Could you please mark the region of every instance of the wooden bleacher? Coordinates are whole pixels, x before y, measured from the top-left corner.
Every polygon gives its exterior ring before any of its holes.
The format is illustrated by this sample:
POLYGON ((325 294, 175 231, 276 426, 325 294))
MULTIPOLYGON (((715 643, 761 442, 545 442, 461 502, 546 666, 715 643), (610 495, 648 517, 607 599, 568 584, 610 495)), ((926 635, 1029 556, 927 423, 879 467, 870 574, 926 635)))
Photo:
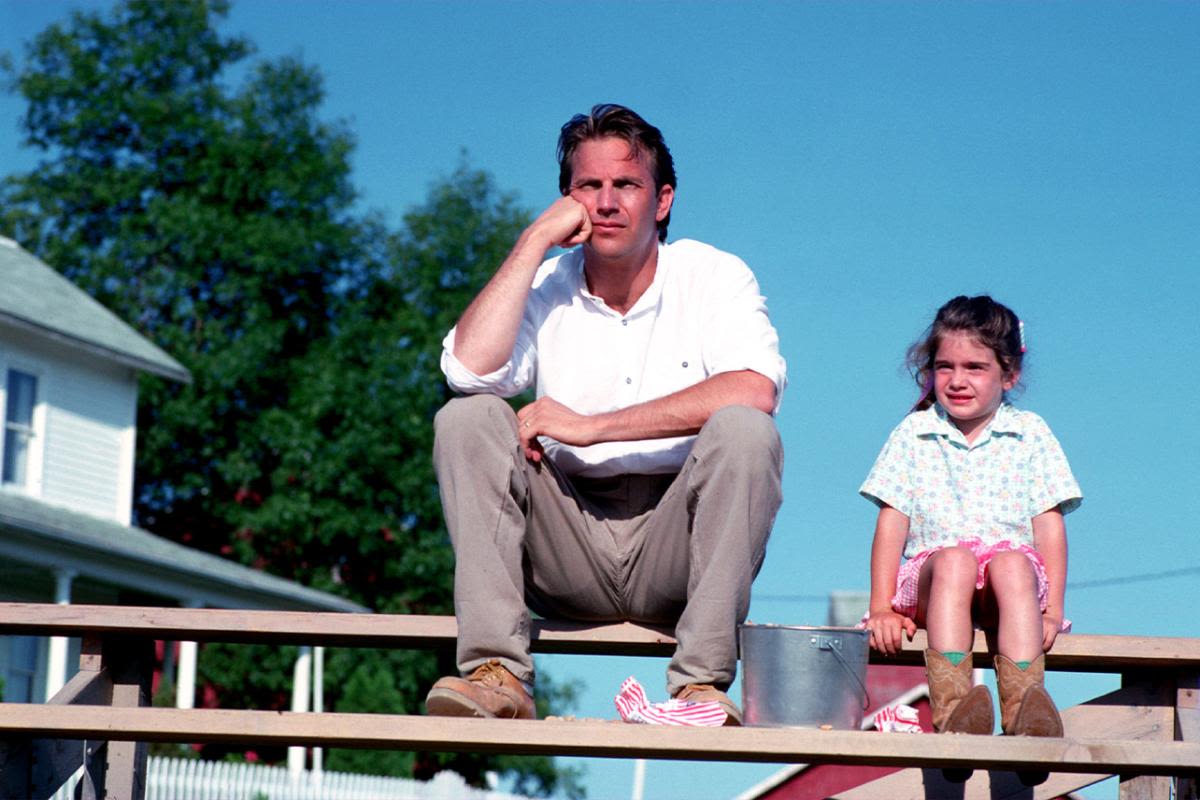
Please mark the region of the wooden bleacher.
MULTIPOLYGON (((1121 689, 1063 711, 1068 736, 1061 739, 883 734, 873 732, 767 728, 678 729, 589 720, 472 720, 399 715, 147 708, 154 640, 291 644, 320 646, 425 649, 452 646, 457 630, 452 617, 0 603, 0 634, 82 637, 81 671, 47 704, 0 704, 0 792, 5 797, 48 797, 82 763, 103 797, 143 798, 147 742, 256 744, 809 764, 858 764, 907 768, 838 796, 846 798, 961 797, 1057 797, 1112 775, 1120 776, 1120 797, 1152 800, 1195 797, 1200 776, 1200 638, 1061 635, 1047 658, 1047 669, 1119 674, 1121 689), (1033 790, 1018 787, 1013 770, 1051 770, 1051 779, 1033 790), (939 784, 941 768, 974 768, 976 774, 967 784, 939 784)), ((533 650, 544 653, 669 656, 675 646, 670 631, 629 624, 591 625, 542 621, 534 625, 533 650)), ((895 658, 872 654, 872 663, 920 664, 925 643, 923 631, 895 658)), ((989 644, 980 634, 974 651, 986 658, 989 644)))

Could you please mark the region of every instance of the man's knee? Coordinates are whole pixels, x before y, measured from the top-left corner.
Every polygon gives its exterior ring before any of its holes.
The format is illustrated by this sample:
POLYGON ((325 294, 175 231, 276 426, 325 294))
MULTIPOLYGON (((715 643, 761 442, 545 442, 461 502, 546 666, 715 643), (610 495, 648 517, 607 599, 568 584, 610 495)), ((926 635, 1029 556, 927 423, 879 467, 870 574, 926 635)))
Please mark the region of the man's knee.
POLYGON ((780 460, 782 452, 780 436, 773 417, 757 409, 747 406, 736 405, 724 407, 713 413, 700 432, 699 442, 703 442, 705 448, 713 448, 724 457, 740 457, 748 463, 761 463, 776 464, 780 460))
POLYGON ((489 394, 479 394, 453 398, 440 409, 435 416, 434 424, 435 440, 440 441, 469 434, 473 437, 481 426, 492 426, 495 419, 502 419, 505 414, 512 415, 511 409, 502 398, 489 394))

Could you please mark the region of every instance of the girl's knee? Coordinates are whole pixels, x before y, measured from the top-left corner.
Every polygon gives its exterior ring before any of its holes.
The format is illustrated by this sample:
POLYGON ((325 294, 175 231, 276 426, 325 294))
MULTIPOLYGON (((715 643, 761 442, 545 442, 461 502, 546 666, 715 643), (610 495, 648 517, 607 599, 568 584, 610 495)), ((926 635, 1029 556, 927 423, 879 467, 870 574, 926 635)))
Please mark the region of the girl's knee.
POLYGON ((1024 554, 1017 552, 1005 552, 994 555, 987 565, 988 582, 996 593, 1002 594, 1008 591, 1031 591, 1035 589, 1037 577, 1032 564, 1024 554))
POLYGON ((969 586, 973 592, 977 578, 978 570, 978 562, 973 552, 968 548, 957 546, 943 548, 930 556, 927 565, 931 572, 932 579, 935 584, 946 584, 956 586, 969 586))

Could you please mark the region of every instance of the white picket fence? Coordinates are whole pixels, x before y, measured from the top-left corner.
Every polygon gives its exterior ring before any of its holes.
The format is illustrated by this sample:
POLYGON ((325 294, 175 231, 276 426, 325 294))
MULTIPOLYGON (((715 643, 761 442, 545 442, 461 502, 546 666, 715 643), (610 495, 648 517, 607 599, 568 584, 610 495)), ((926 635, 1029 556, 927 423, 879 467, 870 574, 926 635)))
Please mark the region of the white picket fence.
MULTIPOLYGON (((469 787, 458 773, 441 771, 428 783, 409 779, 324 771, 319 773, 305 771, 293 777, 286 768, 256 764, 149 757, 147 769, 146 800, 524 800, 520 796, 469 787)), ((55 797, 71 798, 81 774, 77 773, 55 797)))

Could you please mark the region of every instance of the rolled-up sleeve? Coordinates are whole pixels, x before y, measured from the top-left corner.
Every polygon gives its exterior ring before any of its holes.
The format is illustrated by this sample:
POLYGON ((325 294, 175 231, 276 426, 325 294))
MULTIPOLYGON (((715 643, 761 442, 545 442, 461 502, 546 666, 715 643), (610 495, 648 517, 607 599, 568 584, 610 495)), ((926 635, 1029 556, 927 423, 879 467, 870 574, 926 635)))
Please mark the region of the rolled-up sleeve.
POLYGON ((489 393, 504 397, 515 396, 531 386, 536 376, 536 349, 530 320, 524 319, 513 352, 508 361, 498 369, 484 375, 477 374, 461 363, 454 355, 456 328, 450 330, 444 339, 440 365, 451 389, 461 394, 476 394, 489 393))
POLYGON ((709 310, 704 329, 704 360, 708 375, 743 370, 751 370, 768 378, 775 384, 775 412, 779 409, 787 382, 785 359, 780 355, 778 334, 769 319, 765 299, 751 270, 739 259, 733 259, 733 264, 719 271, 707 294, 709 310))

